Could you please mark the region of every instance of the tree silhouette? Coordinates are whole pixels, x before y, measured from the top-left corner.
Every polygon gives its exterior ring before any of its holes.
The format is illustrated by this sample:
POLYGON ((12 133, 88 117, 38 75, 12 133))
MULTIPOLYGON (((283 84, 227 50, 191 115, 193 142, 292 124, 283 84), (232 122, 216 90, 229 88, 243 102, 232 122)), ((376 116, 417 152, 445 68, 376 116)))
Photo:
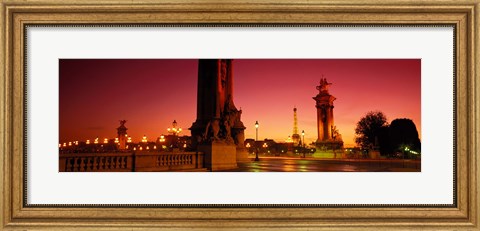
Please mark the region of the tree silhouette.
POLYGON ((387 119, 383 112, 377 111, 369 111, 365 116, 361 118, 357 125, 355 129, 356 139, 355 137, 355 142, 363 148, 372 148, 379 145, 379 141, 381 134, 382 128, 386 127, 388 126, 387 119))
POLYGON ((393 150, 390 144, 390 131, 389 126, 384 126, 380 128, 378 136, 378 140, 379 150, 381 155, 387 155, 393 153, 393 150))
POLYGON ((396 119, 391 122, 389 129, 389 134, 390 146, 393 151, 402 151, 406 147, 411 150, 420 151, 421 145, 419 137, 418 132, 415 125, 412 120, 404 118, 400 119, 396 119))

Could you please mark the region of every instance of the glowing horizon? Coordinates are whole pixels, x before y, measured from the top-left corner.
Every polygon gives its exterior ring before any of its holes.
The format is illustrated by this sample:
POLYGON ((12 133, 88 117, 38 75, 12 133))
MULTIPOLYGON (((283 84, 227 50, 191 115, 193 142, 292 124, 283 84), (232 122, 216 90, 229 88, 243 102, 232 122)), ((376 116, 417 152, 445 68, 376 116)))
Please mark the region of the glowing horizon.
MULTIPOLYGON (((234 76, 234 102, 237 108, 242 110, 242 120, 246 128, 244 137, 255 139, 255 121, 259 122, 259 141, 268 138, 282 143, 293 133, 293 107, 297 108, 299 134, 305 130, 305 141, 309 143, 317 139, 315 102, 312 98, 318 93, 316 87, 322 75, 333 84, 329 89, 330 93, 338 99, 334 101, 334 121, 342 137, 346 147, 354 146, 354 131, 357 121, 368 112, 378 110, 384 112, 390 122, 397 118, 409 118, 414 122, 421 137, 421 60, 416 59, 236 59, 233 64, 234 76)), ((197 67, 199 61, 186 59, 164 60, 139 59, 135 60, 108 59, 61 59, 60 64, 60 142, 81 141, 116 137, 116 129, 119 125, 119 120, 126 119, 128 131, 134 142, 139 142, 145 134, 150 142, 163 135, 168 134, 167 130, 175 119, 183 130, 179 135, 190 135, 189 128, 196 119, 197 67)))

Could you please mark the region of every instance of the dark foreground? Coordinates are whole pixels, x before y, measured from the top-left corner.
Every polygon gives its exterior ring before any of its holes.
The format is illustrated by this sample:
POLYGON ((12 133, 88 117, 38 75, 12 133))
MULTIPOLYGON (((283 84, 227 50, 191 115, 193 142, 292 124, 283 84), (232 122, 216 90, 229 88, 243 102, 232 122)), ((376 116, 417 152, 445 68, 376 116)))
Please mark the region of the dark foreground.
POLYGON ((238 163, 239 169, 227 170, 231 172, 421 172, 421 161, 419 160, 384 159, 380 160, 358 159, 326 159, 304 158, 267 157, 261 157, 259 162, 254 161, 242 163, 238 163))

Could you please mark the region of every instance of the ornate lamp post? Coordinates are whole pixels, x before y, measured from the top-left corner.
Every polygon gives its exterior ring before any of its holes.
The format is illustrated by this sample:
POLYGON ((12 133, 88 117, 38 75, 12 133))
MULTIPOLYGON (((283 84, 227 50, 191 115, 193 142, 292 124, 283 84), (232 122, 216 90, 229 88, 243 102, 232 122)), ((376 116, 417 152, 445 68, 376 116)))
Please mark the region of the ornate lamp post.
POLYGON ((165 146, 164 145, 164 144, 166 140, 164 135, 161 135, 159 139, 160 145, 160 149, 163 150, 165 146))
POLYGON ((182 128, 177 128, 177 123, 175 119, 172 124, 172 128, 167 128, 167 131, 170 133, 172 133, 172 135, 178 135, 182 130, 182 128))
POLYGON ((173 147, 177 147, 177 138, 178 134, 182 131, 182 128, 177 128, 177 123, 175 119, 172 124, 172 128, 167 128, 167 131, 172 134, 173 138, 172 139, 173 144, 172 145, 173 147))
POLYGON ((306 153, 304 152, 306 152, 305 149, 305 138, 304 140, 305 133, 303 129, 302 131, 302 141, 303 155, 304 153, 303 157, 305 158, 306 153))
POLYGON ((257 142, 258 140, 258 129, 259 125, 257 120, 255 124, 256 132, 255 147, 255 151, 256 155, 255 157, 255 161, 259 161, 258 152, 257 142))

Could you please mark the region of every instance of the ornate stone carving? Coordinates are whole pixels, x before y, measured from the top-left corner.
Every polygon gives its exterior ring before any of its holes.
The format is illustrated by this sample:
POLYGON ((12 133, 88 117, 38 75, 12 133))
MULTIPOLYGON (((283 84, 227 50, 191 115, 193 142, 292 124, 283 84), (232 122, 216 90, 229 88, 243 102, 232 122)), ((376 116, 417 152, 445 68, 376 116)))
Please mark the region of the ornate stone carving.
POLYGON ((125 122, 126 124, 127 120, 119 120, 120 124, 120 125, 117 129, 117 136, 119 144, 119 149, 122 150, 126 149, 126 144, 127 138, 126 140, 127 130, 128 130, 125 126, 125 122))
POLYGON ((333 84, 331 83, 327 83, 329 82, 325 79, 327 78, 321 78, 320 81, 319 86, 316 87, 317 90, 319 90, 319 94, 326 93, 326 94, 330 93, 328 91, 329 86, 333 84))
POLYGON ((224 59, 216 60, 199 60, 198 86, 197 107, 197 118, 191 128, 194 146, 201 143, 222 142, 229 144, 235 144, 243 146, 244 139, 243 132, 245 128, 240 119, 241 111, 236 108, 233 101, 233 89, 232 60, 224 59))
POLYGON ((316 102, 317 114, 317 120, 318 138, 316 143, 335 142, 341 142, 341 136, 336 129, 334 125, 333 107, 334 109, 333 101, 337 99, 329 93, 329 87, 333 84, 329 82, 323 76, 320 80, 319 85, 315 88, 320 92, 313 98, 316 102))

